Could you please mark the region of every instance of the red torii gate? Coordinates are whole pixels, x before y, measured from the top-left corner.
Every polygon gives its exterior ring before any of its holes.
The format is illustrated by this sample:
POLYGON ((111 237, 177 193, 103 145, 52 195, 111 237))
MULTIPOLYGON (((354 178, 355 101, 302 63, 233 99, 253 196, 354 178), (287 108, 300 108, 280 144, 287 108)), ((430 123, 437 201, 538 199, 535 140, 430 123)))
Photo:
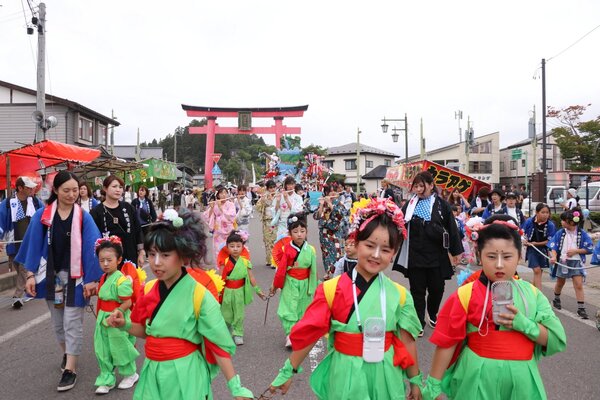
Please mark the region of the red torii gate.
POLYGON ((205 187, 209 188, 213 186, 212 171, 212 163, 214 151, 215 138, 215 134, 276 134, 276 147, 280 148, 280 139, 285 135, 299 135, 302 129, 298 127, 288 127, 282 124, 285 117, 302 117, 304 113, 308 108, 308 105, 291 107, 253 108, 234 108, 214 107, 192 106, 182 104, 182 108, 186 111, 188 117, 205 117, 207 120, 207 125, 200 127, 189 127, 189 134, 207 134, 204 172, 205 178, 205 187), (252 118, 273 118, 276 123, 270 127, 252 127, 252 118), (238 127, 221 127, 216 123, 217 117, 228 118, 238 118, 238 127))

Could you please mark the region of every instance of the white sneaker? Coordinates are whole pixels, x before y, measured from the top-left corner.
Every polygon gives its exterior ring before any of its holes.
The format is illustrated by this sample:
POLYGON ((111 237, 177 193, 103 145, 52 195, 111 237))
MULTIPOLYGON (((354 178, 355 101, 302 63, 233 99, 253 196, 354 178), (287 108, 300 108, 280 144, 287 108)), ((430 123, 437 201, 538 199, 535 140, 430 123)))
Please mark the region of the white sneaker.
POLYGON ((244 343, 243 337, 241 336, 233 336, 234 343, 238 346, 243 345, 244 343))
POLYGON ((96 389, 95 394, 99 395, 108 394, 110 390, 114 388, 114 385, 110 386, 100 386, 96 389))
POLYGON ((133 375, 126 377, 122 379, 118 386, 118 389, 130 389, 139 379, 139 375, 135 372, 133 375))
POLYGON ((286 337, 285 347, 287 348, 291 348, 292 346, 291 339, 290 341, 290 337, 288 334, 286 337))

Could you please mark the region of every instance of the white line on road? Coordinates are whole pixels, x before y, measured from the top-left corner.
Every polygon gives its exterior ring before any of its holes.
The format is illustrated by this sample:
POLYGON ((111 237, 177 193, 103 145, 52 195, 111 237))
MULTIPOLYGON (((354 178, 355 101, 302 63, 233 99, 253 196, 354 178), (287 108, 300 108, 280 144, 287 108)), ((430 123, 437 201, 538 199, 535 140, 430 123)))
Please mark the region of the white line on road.
POLYGON ((5 334, 0 337, 0 344, 1 344, 17 336, 23 332, 41 323, 50 318, 50 313, 48 312, 28 322, 16 329, 5 334))
POLYGON ((567 310, 563 309, 557 310, 559 309, 553 308, 554 312, 560 313, 575 320, 585 324, 594 328, 594 329, 598 328, 596 326, 596 322, 590 319, 586 320, 581 319, 577 314, 567 310))
POLYGON ((324 351, 324 346, 323 341, 328 339, 322 338, 318 340, 309 353, 309 356, 311 371, 314 371, 320 361, 321 355, 324 351))

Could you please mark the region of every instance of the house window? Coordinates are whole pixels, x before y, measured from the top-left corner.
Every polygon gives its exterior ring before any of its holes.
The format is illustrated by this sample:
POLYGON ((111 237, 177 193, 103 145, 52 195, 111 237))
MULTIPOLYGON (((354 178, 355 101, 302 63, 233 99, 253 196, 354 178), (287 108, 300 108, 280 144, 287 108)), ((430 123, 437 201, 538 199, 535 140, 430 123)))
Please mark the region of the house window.
POLYGON ((354 159, 352 160, 345 160, 345 170, 355 170, 357 169, 356 160, 354 159))
POLYGON ((492 162, 490 161, 473 161, 469 162, 469 173, 485 173, 487 174, 492 173, 492 162))
POLYGON ((546 169, 548 170, 552 170, 553 168, 553 160, 551 159, 546 159, 546 169))
POLYGON ((523 159, 521 161, 521 167, 525 167, 526 165, 526 161, 527 160, 523 159))
POLYGON ((492 150, 492 142, 490 141, 486 141, 488 142, 480 143, 478 145, 479 150, 478 148, 480 154, 491 154, 492 150))
POLYGON ((504 172, 505 170, 505 164, 502 160, 499 164, 499 168, 500 172, 504 172))
POLYGON ((517 168, 517 160, 511 160, 510 163, 510 169, 512 170, 516 170, 517 168))
POLYGON ((78 139, 83 140, 93 143, 94 133, 93 125, 93 121, 80 117, 79 120, 78 139))
POLYGON ((440 165, 445 166, 445 160, 433 160, 433 162, 440 165))
POLYGON ((384 166, 389 167, 391 166, 391 160, 389 159, 384 159, 384 166))
POLYGON ((109 145, 108 140, 108 133, 107 126, 99 124, 98 127, 98 139, 97 143, 100 145, 104 145, 106 147, 109 145))
POLYGON ((366 160, 366 168, 373 168, 373 161, 371 160, 366 160))
POLYGON ((328 160, 326 161, 322 161, 322 164, 324 168, 329 169, 333 169, 334 163, 334 161, 332 160, 328 160))

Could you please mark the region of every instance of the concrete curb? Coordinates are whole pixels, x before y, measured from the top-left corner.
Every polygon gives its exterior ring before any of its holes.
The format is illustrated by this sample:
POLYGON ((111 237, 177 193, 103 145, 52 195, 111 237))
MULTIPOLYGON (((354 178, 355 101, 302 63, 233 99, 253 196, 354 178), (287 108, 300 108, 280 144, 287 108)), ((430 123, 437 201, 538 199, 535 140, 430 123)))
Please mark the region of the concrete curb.
POLYGON ((16 285, 16 275, 17 275, 16 271, 11 271, 4 274, 0 275, 0 292, 2 292, 10 289, 14 289, 16 285))

